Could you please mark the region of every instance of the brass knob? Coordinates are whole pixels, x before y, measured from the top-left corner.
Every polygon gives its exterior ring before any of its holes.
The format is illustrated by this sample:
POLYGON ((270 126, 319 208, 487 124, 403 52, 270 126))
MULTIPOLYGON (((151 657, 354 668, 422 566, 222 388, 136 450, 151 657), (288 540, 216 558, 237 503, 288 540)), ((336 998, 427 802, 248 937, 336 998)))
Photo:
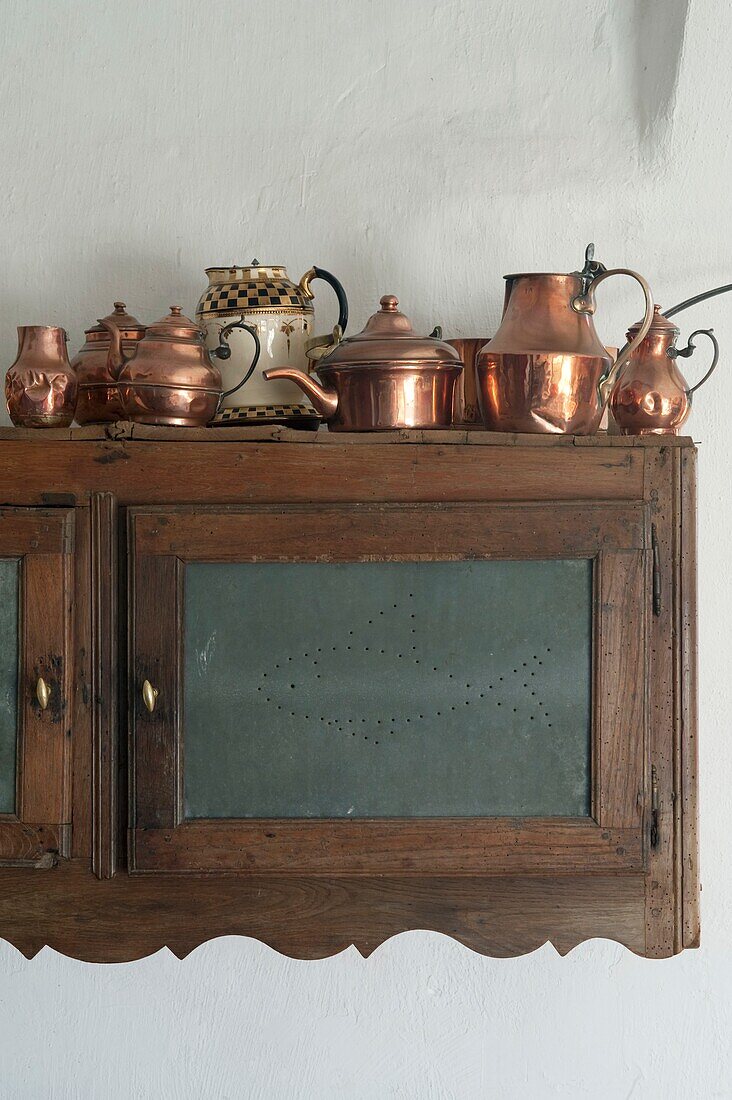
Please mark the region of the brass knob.
POLYGON ((150 714, 154 711, 159 692, 157 689, 152 686, 150 682, 146 679, 143 684, 142 689, 142 695, 144 703, 150 714))
POLYGON ((43 677, 39 677, 36 687, 36 696, 39 704, 42 710, 46 710, 50 699, 51 691, 50 687, 43 677))

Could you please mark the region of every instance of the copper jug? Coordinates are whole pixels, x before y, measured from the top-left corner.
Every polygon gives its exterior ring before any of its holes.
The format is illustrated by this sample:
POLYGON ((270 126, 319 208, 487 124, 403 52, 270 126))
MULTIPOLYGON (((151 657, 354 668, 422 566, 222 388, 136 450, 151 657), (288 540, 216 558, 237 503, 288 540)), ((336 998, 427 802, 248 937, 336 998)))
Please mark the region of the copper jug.
MULTIPOLYGON (((650 328, 645 337, 627 361, 612 392, 611 411, 621 433, 629 435, 658 434, 676 434, 687 419, 691 410, 692 394, 708 380, 717 365, 719 354, 718 342, 711 329, 699 329, 692 333, 685 348, 680 349, 675 346, 680 330, 663 314, 657 304, 650 328), (694 338, 700 335, 706 335, 713 344, 713 360, 704 376, 696 385, 689 387, 677 366, 678 357, 689 358, 695 349, 694 338)), ((638 322, 627 331, 628 341, 633 340, 640 327, 638 322)))
POLYGON ((254 369, 259 355, 259 342, 256 330, 240 321, 233 322, 220 332, 218 348, 206 350, 204 333, 192 320, 184 316, 180 306, 172 306, 167 316, 150 325, 132 353, 125 351, 122 346, 122 330, 113 316, 99 321, 110 334, 110 371, 116 374, 121 401, 126 416, 132 421, 157 425, 190 426, 204 426, 212 420, 224 397, 242 387, 254 369), (228 359, 231 353, 227 341, 229 332, 235 328, 245 328, 255 342, 255 354, 247 372, 231 390, 222 392, 221 373, 215 359, 228 359))
POLYGON ((647 332, 653 318, 653 301, 646 281, 633 270, 622 268, 608 270, 594 259, 594 245, 587 246, 583 271, 566 274, 527 273, 507 276, 503 318, 498 331, 479 353, 477 361, 478 398, 486 428, 506 432, 590 434, 597 430, 616 378, 647 332), (595 289, 606 279, 619 274, 629 275, 641 285, 646 301, 646 313, 633 341, 613 360, 597 335, 592 318, 595 311, 595 289))
POLYGON ((8 413, 14 425, 21 427, 68 427, 73 420, 78 388, 76 373, 70 365, 67 353, 68 336, 64 329, 56 326, 18 326, 18 352, 14 362, 6 374, 5 391, 8 413))
POLYGON ((72 367, 76 370, 79 384, 79 390, 75 418, 79 424, 111 422, 124 419, 124 412, 117 384, 118 362, 114 366, 110 352, 110 333, 107 323, 111 321, 119 328, 122 348, 125 353, 133 354, 138 343, 145 335, 145 326, 127 312, 125 302, 114 302, 114 312, 85 331, 86 341, 72 361, 72 367))

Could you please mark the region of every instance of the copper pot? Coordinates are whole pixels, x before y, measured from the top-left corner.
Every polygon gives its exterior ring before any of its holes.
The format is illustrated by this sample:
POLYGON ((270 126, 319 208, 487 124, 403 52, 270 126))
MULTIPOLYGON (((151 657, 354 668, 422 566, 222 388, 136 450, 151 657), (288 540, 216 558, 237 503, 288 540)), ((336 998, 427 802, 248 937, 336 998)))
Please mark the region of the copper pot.
POLYGON ((332 431, 378 431, 399 428, 433 429, 451 426, 454 387, 462 367, 457 351, 442 340, 439 328, 427 337, 418 337, 407 317, 398 310, 398 299, 391 294, 380 299, 381 309, 370 318, 362 332, 339 342, 329 353, 317 361, 317 373, 323 384, 303 372, 288 368, 266 370, 263 375, 269 380, 288 379, 295 383, 307 394, 332 431))
POLYGON ((480 351, 491 338, 485 337, 478 338, 462 338, 452 339, 447 342, 455 348, 463 364, 463 370, 456 383, 454 399, 452 425, 457 428, 484 427, 478 400, 476 369, 476 360, 480 351))
POLYGON ((15 361, 7 371, 5 383, 6 402, 9 415, 14 425, 21 427, 68 427, 73 419, 78 389, 76 374, 68 360, 67 347, 68 336, 64 329, 56 326, 18 326, 18 351, 15 361))
POLYGON ((76 371, 79 383, 79 390, 75 418, 79 424, 110 422, 124 419, 124 411, 117 384, 119 361, 114 366, 110 353, 111 345, 109 323, 113 323, 120 331, 121 347, 126 356, 133 355, 137 345, 145 333, 145 326, 127 312, 124 302, 114 302, 114 312, 85 331, 86 341, 72 361, 72 366, 76 371))
POLYGON ((98 322, 110 333, 109 370, 117 375, 119 394, 125 415, 132 421, 158 425, 189 426, 204 426, 211 421, 224 397, 242 387, 254 369, 259 355, 259 342, 256 330, 238 321, 226 326, 221 332, 219 346, 211 351, 206 350, 203 331, 191 320, 183 315, 180 306, 172 306, 169 315, 150 325, 132 353, 125 352, 122 343, 122 330, 113 315, 98 322), (214 359, 227 359, 231 353, 227 343, 228 333, 235 328, 245 328, 255 341, 255 355, 246 375, 229 391, 222 392, 221 372, 214 359))
POLYGON ((587 246, 584 270, 568 274, 520 274, 507 276, 503 318, 496 334, 478 354, 477 369, 479 401, 484 421, 488 429, 512 432, 590 434, 597 431, 613 385, 623 367, 645 337, 653 317, 653 301, 646 281, 632 269, 608 269, 593 260, 594 245, 587 246), (595 309, 594 291, 605 279, 618 274, 629 275, 641 285, 646 301, 646 313, 633 340, 613 362, 598 337, 592 319, 595 309))
MULTIPOLYGON (((618 379, 611 396, 611 411, 621 433, 633 435, 654 434, 676 434, 687 419, 691 410, 692 395, 711 375, 717 364, 719 353, 718 343, 711 329, 699 329, 692 333, 686 347, 681 349, 675 346, 680 331, 656 306, 651 326, 641 343, 629 358, 618 379), (688 358, 694 351, 694 337, 706 335, 713 344, 713 359, 704 377, 693 387, 688 386, 677 365, 678 357, 688 358)), ((639 330, 640 322, 628 329, 627 340, 632 341, 639 330)))

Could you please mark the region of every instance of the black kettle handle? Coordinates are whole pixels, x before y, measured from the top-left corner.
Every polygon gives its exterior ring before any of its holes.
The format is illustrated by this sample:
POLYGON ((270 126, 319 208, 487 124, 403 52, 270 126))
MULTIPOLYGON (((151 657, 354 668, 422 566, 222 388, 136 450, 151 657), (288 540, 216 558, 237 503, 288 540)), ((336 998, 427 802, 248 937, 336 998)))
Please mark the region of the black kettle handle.
POLYGON ((226 325, 222 330, 219 336, 219 346, 209 351, 209 354, 225 361, 231 357, 231 349, 228 343, 228 336, 233 329, 238 328, 246 330, 253 337, 255 345, 254 355, 251 363, 243 378, 234 386, 220 395, 217 407, 218 412, 224 399, 241 389, 249 379, 254 371, 260 356, 261 346, 256 328, 239 320, 226 325))
POLYGON ((338 324, 342 332, 346 331, 349 313, 348 301, 344 288, 338 279, 331 273, 324 269, 314 266, 302 276, 298 287, 306 297, 312 299, 314 295, 310 289, 310 284, 313 279, 321 279, 330 285, 336 294, 339 310, 338 324))

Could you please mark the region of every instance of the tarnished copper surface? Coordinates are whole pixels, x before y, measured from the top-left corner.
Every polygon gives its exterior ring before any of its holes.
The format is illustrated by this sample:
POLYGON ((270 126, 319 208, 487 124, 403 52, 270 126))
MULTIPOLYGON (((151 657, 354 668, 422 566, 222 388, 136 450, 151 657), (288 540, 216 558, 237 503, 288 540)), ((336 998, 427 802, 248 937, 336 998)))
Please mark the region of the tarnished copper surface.
POLYGON ((457 351, 436 336, 422 337, 415 333, 407 317, 398 310, 398 300, 391 294, 381 298, 381 310, 371 317, 362 332, 339 343, 329 354, 318 361, 317 372, 322 384, 300 371, 287 368, 265 371, 265 379, 290 379, 303 390, 333 431, 377 431, 398 428, 430 429, 451 426, 455 382, 463 369, 457 351))
POLYGON ((503 319, 496 334, 478 354, 477 367, 479 403, 486 427, 493 430, 535 433, 591 434, 598 429, 614 378, 647 331, 652 319, 653 303, 645 279, 626 268, 607 271, 595 263, 601 274, 524 274, 507 276, 503 319), (594 330, 594 290, 604 279, 616 274, 628 274, 641 284, 646 300, 646 313, 637 336, 614 363, 594 330))
MULTIPOLYGON (((686 349, 677 349, 676 342, 680 331, 669 319, 662 315, 657 304, 650 329, 623 369, 612 393, 611 408, 613 416, 622 434, 640 435, 647 434, 677 434, 690 415, 692 392, 709 377, 717 363, 718 347, 711 330, 699 330, 691 335, 686 349), (709 336, 714 348, 713 362, 703 379, 692 390, 677 365, 679 356, 688 357, 694 350, 693 338, 701 334, 709 336)), ((630 341, 640 329, 638 323, 628 330, 627 336, 630 341)))
POLYGON ((6 374, 5 391, 8 413, 14 425, 21 427, 67 427, 72 423, 77 398, 78 386, 76 374, 68 360, 67 347, 67 335, 64 329, 56 326, 19 326, 18 331, 18 355, 6 374))
POLYGON ((110 334, 104 323, 111 320, 119 327, 122 349, 128 355, 134 354, 137 343, 144 337, 145 327, 136 318, 127 313, 125 303, 115 301, 113 313, 85 331, 86 341, 70 364, 76 370, 79 386, 75 418, 79 424, 97 423, 123 420, 125 415, 117 384, 117 377, 110 363, 110 334))

